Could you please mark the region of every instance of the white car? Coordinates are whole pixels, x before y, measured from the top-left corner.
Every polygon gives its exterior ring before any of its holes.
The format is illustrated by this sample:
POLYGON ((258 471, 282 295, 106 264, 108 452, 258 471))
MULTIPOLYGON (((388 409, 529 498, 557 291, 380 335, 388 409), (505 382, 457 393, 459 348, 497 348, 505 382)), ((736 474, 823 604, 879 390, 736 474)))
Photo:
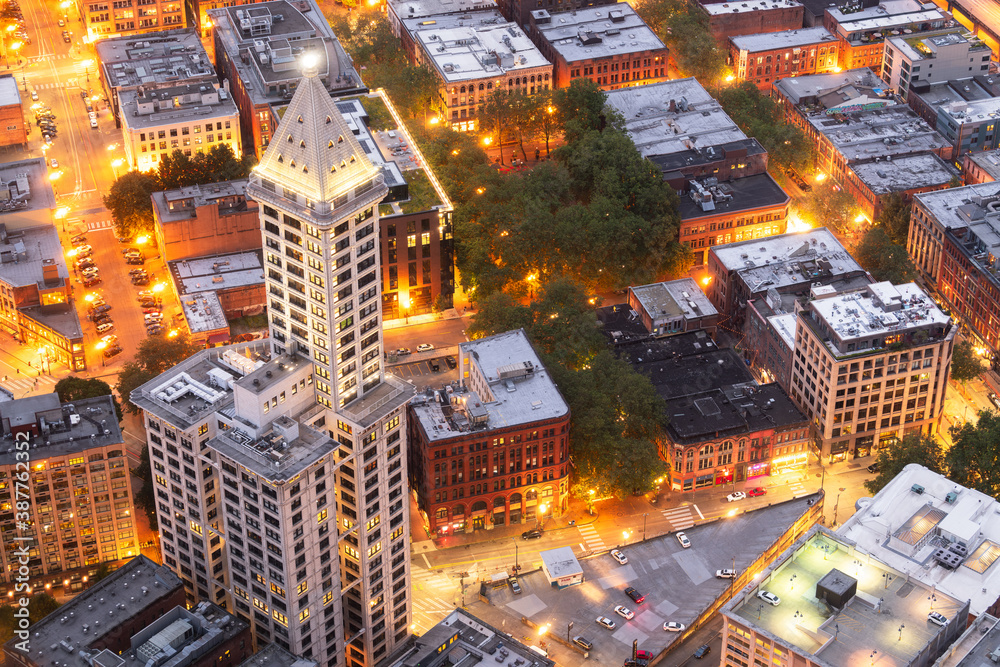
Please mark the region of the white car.
POLYGON ((720 579, 732 579, 736 578, 737 574, 736 570, 730 569, 721 569, 716 571, 715 576, 720 579))
POLYGON ((689 539, 684 532, 677 532, 676 537, 681 546, 686 549, 691 547, 691 543, 689 539))
POLYGON ((928 615, 928 622, 930 622, 941 627, 946 626, 948 621, 947 617, 937 612, 932 611, 928 615))
POLYGON ((610 554, 619 564, 624 565, 628 564, 628 559, 623 552, 616 549, 611 550, 610 554))
POLYGON ((619 605, 614 608, 615 613, 627 620, 631 620, 634 616, 634 612, 627 608, 621 605, 619 605))
POLYGON ((422 352, 431 351, 435 349, 433 344, 421 344, 416 347, 418 352, 422 352))
POLYGON ((686 628, 685 624, 670 621, 663 624, 664 631, 673 632, 683 632, 686 628))
POLYGON ((56 169, 57 169, 59 165, 57 159, 53 158, 50 160, 51 168, 56 169))
POLYGON ((733 493, 732 493, 727 496, 727 502, 734 502, 745 499, 747 497, 745 492, 738 491, 733 493))
POLYGON ((758 591, 757 597, 773 606, 778 606, 780 603, 780 598, 776 595, 765 590, 758 591))
POLYGON ((607 629, 612 630, 616 629, 616 623, 612 620, 606 617, 598 617, 596 620, 597 623, 607 629))

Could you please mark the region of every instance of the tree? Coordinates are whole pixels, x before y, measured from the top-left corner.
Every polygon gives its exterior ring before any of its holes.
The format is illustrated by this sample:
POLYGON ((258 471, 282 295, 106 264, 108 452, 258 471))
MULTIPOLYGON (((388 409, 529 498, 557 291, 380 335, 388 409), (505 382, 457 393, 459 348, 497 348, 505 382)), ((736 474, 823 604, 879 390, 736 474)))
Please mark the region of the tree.
POLYGON ((874 495, 884 487, 909 464, 919 464, 935 472, 943 472, 943 454, 941 444, 936 437, 917 433, 911 433, 904 436, 902 440, 881 449, 877 457, 878 473, 873 479, 865 481, 864 485, 867 491, 874 495))
POLYGON ((184 187, 192 184, 196 176, 193 169, 191 158, 179 149, 175 149, 172 153, 163 155, 158 164, 157 173, 160 189, 169 190, 184 187))
POLYGON ((544 355, 549 366, 556 365, 563 368, 576 369, 582 368, 606 344, 599 329, 595 312, 582 285, 566 277, 558 277, 541 286, 538 300, 532 303, 534 321, 530 328, 531 339, 544 355))
POLYGON ((964 339, 957 342, 954 346, 952 355, 950 376, 952 380, 962 383, 974 379, 984 372, 985 367, 971 342, 964 339))
POLYGON ((118 422, 122 422, 123 416, 122 408, 118 398, 114 396, 111 386, 102 380, 96 378, 86 379, 74 376, 70 376, 60 380, 53 388, 59 397, 60 402, 65 403, 73 402, 82 399, 110 395, 114 405, 118 422))
POLYGON ((142 410, 131 401, 131 392, 155 377, 198 351, 199 347, 190 343, 186 335, 182 334, 172 338, 157 336, 147 337, 142 340, 134 360, 124 363, 119 374, 116 389, 124 402, 124 409, 133 414, 139 414, 142 410))
POLYGON ((103 202, 111 213, 116 233, 120 237, 132 237, 138 235, 151 233, 153 229, 153 216, 151 194, 159 189, 156 175, 135 171, 125 173, 113 183, 108 194, 104 195, 103 202))
POLYGON ((885 231, 890 240, 894 243, 905 246, 907 242, 912 202, 905 201, 900 192, 893 192, 880 197, 880 212, 875 222, 879 226, 885 231))
MULTIPOLYGON (((60 603, 52 596, 44 592, 30 596, 28 607, 28 614, 32 623, 36 623, 60 607, 60 603)), ((5 643, 14 637, 15 630, 19 628, 18 620, 14 615, 15 610, 13 606, 5 604, 0 607, 0 642, 5 643)))
POLYGON ((587 132, 598 131, 602 128, 605 109, 606 95, 595 82, 587 78, 578 78, 572 80, 568 87, 556 89, 551 93, 557 125, 562 131, 567 143, 574 142, 587 132))
POLYGON ((479 307, 467 329, 467 333, 471 339, 482 338, 517 329, 530 329, 534 321, 534 314, 531 308, 520 304, 511 295, 501 292, 494 292, 478 303, 479 307))
POLYGON ((693 76, 707 87, 715 86, 726 72, 726 54, 710 31, 707 17, 695 4, 678 0, 643 0, 636 8, 637 13, 656 33, 668 48, 679 69, 687 76, 693 76))
POLYGON ((783 171, 790 168, 796 170, 805 169, 812 161, 813 144, 800 129, 785 122, 781 108, 777 102, 762 93, 756 85, 750 82, 742 82, 741 84, 723 89, 718 96, 718 100, 727 113, 746 134, 757 139, 768 152, 770 165, 778 170, 783 171))
POLYGON ((859 264, 873 275, 877 281, 889 281, 895 284, 910 282, 916 277, 916 270, 904 246, 892 242, 884 230, 878 227, 872 227, 865 235, 856 247, 854 254, 859 264))
POLYGON ((241 179, 246 178, 256 161, 252 153, 246 153, 242 159, 237 159, 229 144, 216 144, 206 153, 197 153, 193 158, 188 156, 179 149, 163 157, 156 172, 159 183, 159 189, 164 190, 176 189, 193 185, 241 179))
POLYGON ((852 231, 849 224, 855 217, 857 209, 857 203, 853 197, 831 179, 827 179, 822 183, 816 186, 810 196, 805 198, 800 210, 808 220, 820 225, 832 227, 842 235, 852 231))
POLYGON ((950 428, 953 444, 945 455, 945 463, 949 473, 949 478, 957 484, 979 491, 993 498, 1000 498, 1000 415, 991 411, 981 411, 974 426, 970 421, 950 428))
POLYGON ((155 504, 155 497, 153 487, 153 476, 151 470, 148 445, 142 447, 139 466, 132 472, 135 476, 142 480, 142 484, 135 496, 135 502, 136 506, 142 508, 146 513, 152 530, 156 531, 158 527, 157 514, 155 504))

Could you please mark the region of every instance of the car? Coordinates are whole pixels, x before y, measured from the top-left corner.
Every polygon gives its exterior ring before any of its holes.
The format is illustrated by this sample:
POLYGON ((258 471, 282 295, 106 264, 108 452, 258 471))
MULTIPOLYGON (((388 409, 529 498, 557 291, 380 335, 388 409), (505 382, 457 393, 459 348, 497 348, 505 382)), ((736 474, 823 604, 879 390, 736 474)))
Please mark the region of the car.
POLYGON ((131 276, 140 275, 145 275, 147 270, 143 269, 132 269, 128 272, 131 276))
POLYGON ((736 570, 730 569, 721 569, 716 571, 715 576, 719 579, 732 579, 736 578, 737 574, 736 570))
POLYGON ((575 636, 572 641, 575 645, 585 650, 589 651, 593 649, 593 644, 589 640, 584 637, 580 636, 575 636))
POLYGON ((148 335, 157 335, 163 332, 166 329, 161 325, 151 325, 146 328, 148 335))
POLYGON ((410 355, 412 351, 408 348, 399 348, 396 352, 397 357, 398 356, 403 356, 410 355))
POLYGON ((93 261, 93 260, 88 257, 78 260, 75 264, 76 270, 82 270, 96 266, 93 261))
POLYGON ((95 326, 103 324, 112 322, 112 318, 107 314, 103 314, 93 318, 92 321, 95 326))
POLYGON ((542 537, 542 531, 538 529, 534 529, 527 531, 523 532, 521 536, 523 540, 534 539, 542 537))
POLYGON ((113 308, 107 304, 102 302, 98 305, 96 301, 94 304, 91 304, 91 312, 94 314, 100 314, 105 313, 111 310, 113 308))
POLYGON ((693 657, 697 659, 701 659, 707 655, 711 652, 711 648, 709 644, 705 644, 701 646, 694 652, 693 657))
POLYGON ((98 276, 93 278, 84 278, 82 283, 84 287, 91 287, 99 284, 103 281, 98 276))
POLYGON ((653 653, 647 650, 637 649, 635 657, 639 660, 645 660, 647 661, 653 659, 653 653))
POLYGON ((747 497, 755 497, 762 496, 766 495, 766 489, 763 487, 752 487, 747 492, 747 497))
POLYGON ((428 362, 431 371, 435 372, 439 372, 441 369, 439 360, 433 359, 428 362))
POLYGON ((614 609, 615 613, 627 620, 634 618, 634 614, 631 610, 626 607, 621 605, 617 605, 614 609))
POLYGON ((773 606, 778 606, 780 603, 780 598, 776 595, 768 591, 764 590, 760 590, 757 595, 758 598, 764 601, 773 606))
POLYGON ((93 301, 89 302, 89 308, 92 313, 98 308, 107 304, 102 297, 96 297, 93 301))
POLYGON ((130 249, 123 253, 126 259, 129 258, 144 258, 144 254, 137 250, 130 249))
POLYGON ((114 329, 114 325, 110 322, 108 322, 97 325, 97 332, 103 334, 114 329))
POLYGON ((508 578, 508 583, 511 589, 514 594, 521 594, 522 590, 519 583, 515 577, 508 578))
POLYGON ((610 554, 619 564, 624 565, 628 564, 628 559, 622 551, 616 549, 610 550, 610 554))
POLYGON ((609 630, 613 630, 617 627, 614 621, 606 617, 597 617, 596 621, 598 624, 604 627, 609 630))
POLYGON ((646 597, 633 587, 625 587, 625 592, 631 600, 637 604, 641 604, 646 597))
POLYGON ((691 543, 689 539, 684 532, 678 532, 676 535, 677 540, 683 548, 691 548, 691 543))
POLYGON ((59 19, 57 23, 59 27, 64 27, 66 24, 65 20, 59 19))
POLYGON ((433 344, 420 344, 416 348, 418 352, 422 352, 431 351, 435 349, 433 344))
POLYGON ((109 358, 117 355, 122 352, 122 348, 117 345, 107 348, 103 350, 104 357, 109 358))
POLYGON ((71 42, 71 38, 68 32, 67 31, 63 31, 62 36, 63 40, 66 44, 71 42))
POLYGON ((1000 409, 1000 397, 998 397, 996 393, 992 392, 988 392, 988 397, 992 404, 998 409, 1000 409))
POLYGON ((39 98, 37 91, 33 90, 31 92, 31 99, 36 102, 39 98))
POLYGON ((729 494, 726 498, 729 503, 734 502, 745 499, 747 497, 745 492, 737 491, 729 494))
POLYGON ((90 125, 93 129, 97 129, 99 126, 96 117, 92 117, 89 119, 90 125))
POLYGON ((143 265, 145 260, 141 257, 126 257, 126 263, 130 265, 143 265))
POLYGON ((75 236, 70 239, 71 245, 76 246, 80 245, 85 244, 87 240, 86 236, 81 234, 75 236))
POLYGON ((940 627, 947 626, 948 618, 938 612, 931 611, 927 618, 928 622, 932 623, 940 627))
POLYGON ((878 474, 880 467, 879 462, 871 463, 867 468, 868 472, 872 474, 878 474))
POLYGON ((99 268, 93 265, 86 267, 80 269, 82 274, 85 276, 90 276, 99 275, 99 268))
POLYGON ((683 624, 678 622, 668 621, 663 624, 663 630, 670 632, 683 632, 687 627, 683 624))
POLYGON ((445 358, 445 360, 450 369, 455 369, 457 365, 457 362, 454 356, 449 356, 445 358))
POLYGON ((50 160, 51 168, 56 169, 57 169, 59 165, 57 159, 53 158, 50 160))
POLYGON ((162 313, 156 312, 157 313, 144 314, 144 319, 147 323, 153 321, 158 322, 162 321, 163 317, 162 313))
POLYGON ((163 310, 159 307, 154 306, 152 307, 144 308, 142 312, 145 314, 161 314, 163 310))
POLYGON ((118 338, 115 334, 109 334, 102 337, 101 340, 103 342, 107 345, 111 345, 117 342, 118 338))
POLYGON ((161 305, 161 301, 151 299, 147 299, 140 302, 140 306, 143 308, 156 307, 161 305))
POLYGON ((76 248, 76 253, 78 257, 86 255, 91 254, 93 250, 92 246, 88 244, 84 244, 76 248))
POLYGON ((150 281, 148 277, 134 277, 130 280, 134 286, 147 286, 150 281))
POLYGON ((155 296, 154 292, 147 290, 141 291, 136 295, 141 299, 144 298, 154 298, 155 296))

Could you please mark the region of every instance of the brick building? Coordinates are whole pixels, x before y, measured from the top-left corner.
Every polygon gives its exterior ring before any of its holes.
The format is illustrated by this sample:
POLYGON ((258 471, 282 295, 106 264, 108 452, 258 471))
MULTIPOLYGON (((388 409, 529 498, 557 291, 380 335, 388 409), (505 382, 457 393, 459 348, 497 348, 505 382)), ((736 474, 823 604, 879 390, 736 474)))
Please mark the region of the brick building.
POLYGON ((79 36, 88 43, 93 43, 105 38, 146 34, 176 28, 184 28, 188 25, 183 0, 98 0, 94 2, 75 2, 79 12, 79 17, 86 29, 86 34, 79 36))
POLYGON ((728 41, 730 37, 755 34, 795 30, 803 27, 804 13, 804 6, 796 0, 751 0, 747 2, 699 2, 697 6, 708 18, 709 28, 723 49, 728 49, 728 41))
POLYGON ((183 259, 261 249, 261 237, 257 203, 246 198, 246 179, 192 186, 152 193, 155 244, 160 255, 167 262, 183 259))
POLYGON ((826 28, 814 27, 770 33, 762 33, 732 37, 729 41, 730 63, 737 81, 751 81, 764 91, 770 89, 772 82, 778 79, 820 73, 837 71, 840 49, 837 40, 826 28))
POLYGON ((1000 149, 979 153, 964 155, 962 168, 965 184, 970 185, 1000 180, 1000 149))
POLYGON ((837 37, 840 45, 839 66, 843 70, 867 67, 877 73, 881 73, 885 40, 892 35, 918 33, 943 27, 949 18, 946 13, 936 7, 933 2, 923 2, 919 0, 883 0, 876 2, 826 7, 823 17, 823 26, 837 37))
POLYGON ((28 122, 25 117, 17 81, 12 75, 2 75, 0 79, 0 130, 0 146, 19 146, 27 144, 29 128, 28 122))
POLYGON ((640 286, 629 286, 627 293, 627 304, 638 316, 646 330, 654 337, 668 336, 686 332, 703 330, 714 336, 719 313, 692 277, 688 277, 676 280, 640 286))
POLYGON ((400 39, 401 45, 413 63, 418 60, 418 47, 414 34, 422 30, 445 27, 457 27, 461 25, 487 25, 503 22, 504 18, 494 0, 387 0, 386 5, 387 17, 394 35, 400 39))
POLYGON ((522 329, 461 344, 459 348, 459 382, 414 398, 409 405, 409 444, 410 478, 428 530, 438 536, 531 522, 545 515, 558 515, 567 509, 569 494, 569 454, 570 414, 568 406, 522 329))
POLYGON ((497 4, 502 14, 510 21, 518 25, 526 27, 530 21, 529 16, 532 11, 542 9, 552 12, 557 12, 577 10, 595 6, 605 6, 618 4, 612 0, 498 0, 497 4))

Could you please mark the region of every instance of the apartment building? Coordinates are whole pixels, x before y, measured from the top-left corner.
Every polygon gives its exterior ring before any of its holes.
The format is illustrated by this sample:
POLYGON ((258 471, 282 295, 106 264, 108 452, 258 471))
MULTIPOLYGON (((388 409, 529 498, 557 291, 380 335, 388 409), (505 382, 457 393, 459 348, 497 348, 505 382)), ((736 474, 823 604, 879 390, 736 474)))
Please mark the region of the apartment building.
POLYGON ((965 185, 972 185, 1000 180, 1000 149, 965 155, 963 159, 962 169, 965 185))
POLYGON ((459 345, 459 382, 416 396, 409 406, 410 475, 420 509, 427 517, 429 532, 439 536, 531 522, 545 515, 558 516, 567 509, 569 494, 569 460, 570 410, 523 330, 515 330, 459 345))
POLYGON ((839 65, 839 42, 825 27, 813 27, 769 33, 762 33, 738 36, 729 38, 729 59, 737 81, 751 81, 763 90, 770 89, 772 81, 784 78, 835 71, 839 65))
POLYGON ((552 12, 573 11, 595 6, 604 6, 615 5, 615 2, 607 0, 498 0, 497 5, 505 18, 518 26, 527 27, 530 21, 530 15, 532 11, 543 9, 552 12))
POLYGON ((667 336, 685 332, 703 330, 714 336, 719 313, 693 278, 687 277, 671 281, 639 286, 629 286, 627 293, 627 304, 634 311, 648 333, 655 337, 667 336))
POLYGON ((87 33, 81 36, 88 44, 107 38, 158 32, 163 30, 188 27, 184 4, 181 0, 97 0, 76 3, 82 21, 87 33))
POLYGON ((505 21, 495 0, 424 0, 387 0, 386 5, 387 18, 394 35, 399 39, 404 50, 413 62, 417 62, 417 43, 414 37, 415 33, 424 29, 441 27, 448 28, 464 25, 488 25, 505 21))
MULTIPOLYGON (((997 126, 1000 121, 1000 96, 993 96, 975 100, 953 100, 936 103, 936 128, 952 145, 955 155, 966 155, 974 152, 994 150, 1000 147, 1000 133, 997 126)), ((910 96, 914 98, 919 94, 914 89, 910 96)))
POLYGON ((27 144, 28 133, 30 126, 25 116, 21 98, 21 92, 15 78, 10 75, 0 76, 0 126, 3 130, 0 134, 0 146, 22 146, 27 144))
POLYGON ((0 580, 11 593, 20 567, 26 565, 30 576, 29 586, 62 590, 67 594, 80 589, 90 569, 104 562, 112 563, 139 555, 133 498, 122 433, 111 396, 94 397, 64 404, 54 392, 0 403, 0 433, 10 445, 0 458, 0 580), (30 444, 30 480, 23 480, 24 464, 14 447, 16 441, 30 444), (15 520, 14 508, 28 504, 29 522, 15 520), (21 546, 28 548, 27 562, 22 561, 21 546))
POLYGON ((895 93, 904 99, 908 99, 910 92, 918 82, 931 83, 989 73, 990 47, 971 35, 962 26, 937 31, 890 37, 886 42, 881 77, 895 93))
POLYGON ((238 109, 226 90, 206 84, 186 84, 181 86, 149 90, 123 91, 119 93, 123 145, 130 167, 139 171, 149 171, 157 169, 162 158, 178 149, 188 156, 207 152, 217 145, 227 144, 237 158, 242 156, 238 109))
POLYGON ((795 0, 779 0, 775 2, 768 0, 750 0, 746 2, 699 2, 696 7, 708 17, 709 29, 722 48, 727 50, 729 37, 762 33, 779 32, 803 28, 804 6, 795 0))
POLYGON ((262 247, 258 205, 246 196, 247 181, 243 179, 191 186, 152 193, 155 244, 159 254, 165 262, 237 252, 257 251, 262 247))
POLYGON ((916 283, 896 285, 881 281, 855 291, 839 292, 829 285, 810 288, 811 299, 798 312, 790 393, 793 400, 814 423, 822 459, 832 462, 868 457, 910 433, 936 434, 943 411, 956 328, 952 321, 916 283))
POLYGON ((828 7, 824 12, 822 25, 839 39, 840 53, 839 67, 844 70, 866 67, 877 73, 881 72, 885 40, 894 35, 908 35, 942 28, 951 18, 933 3, 919 0, 882 0, 878 2, 856 3, 828 7))
POLYGON ((657 36, 626 2, 614 5, 583 8, 568 12, 551 13, 544 9, 531 11, 527 33, 542 53, 553 65, 553 88, 568 87, 575 78, 589 78, 606 90, 653 83, 667 79, 668 50, 657 36))

